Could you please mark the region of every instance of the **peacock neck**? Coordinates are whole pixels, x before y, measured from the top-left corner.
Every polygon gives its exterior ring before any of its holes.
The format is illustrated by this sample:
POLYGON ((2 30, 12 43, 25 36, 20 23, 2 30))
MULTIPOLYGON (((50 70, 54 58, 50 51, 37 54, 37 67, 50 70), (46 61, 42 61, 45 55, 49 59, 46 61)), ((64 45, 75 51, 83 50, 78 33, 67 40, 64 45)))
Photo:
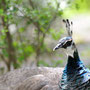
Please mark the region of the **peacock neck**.
POLYGON ((68 56, 68 61, 66 67, 67 68, 65 68, 68 73, 73 73, 78 69, 76 68, 80 68, 80 65, 83 64, 80 59, 78 53, 77 49, 75 52, 74 50, 73 57, 72 56, 68 56))

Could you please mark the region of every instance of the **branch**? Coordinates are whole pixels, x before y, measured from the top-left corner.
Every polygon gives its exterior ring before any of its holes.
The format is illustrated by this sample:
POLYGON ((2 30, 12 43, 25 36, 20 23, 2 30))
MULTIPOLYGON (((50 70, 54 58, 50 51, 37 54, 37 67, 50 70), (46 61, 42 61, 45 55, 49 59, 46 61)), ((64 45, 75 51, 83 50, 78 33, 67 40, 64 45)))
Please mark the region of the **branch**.
POLYGON ((47 33, 53 21, 56 19, 59 6, 59 3, 57 3, 57 5, 56 12, 51 20, 48 25, 45 32, 43 33, 43 37, 42 44, 43 44, 45 36, 46 36, 46 31, 47 33))
POLYGON ((0 49, 5 49, 4 45, 3 47, 0 47, 0 49))
POLYGON ((23 12, 22 13, 22 9, 21 11, 18 7, 17 9, 23 14, 23 16, 31 21, 32 21, 32 23, 36 26, 39 31, 40 31, 40 26, 38 22, 34 22, 33 19, 32 19, 23 12))
POLYGON ((34 5, 32 1, 33 0, 29 0, 29 3, 33 10, 34 9, 35 9, 34 5))
POLYGON ((56 12, 51 20, 48 25, 46 29, 46 33, 48 31, 53 21, 56 19, 59 6, 59 3, 57 3, 57 5, 56 12))
POLYGON ((4 55, 0 53, 0 54, 1 59, 6 63, 4 64, 8 65, 8 60, 4 58, 6 57, 2 56, 4 55))

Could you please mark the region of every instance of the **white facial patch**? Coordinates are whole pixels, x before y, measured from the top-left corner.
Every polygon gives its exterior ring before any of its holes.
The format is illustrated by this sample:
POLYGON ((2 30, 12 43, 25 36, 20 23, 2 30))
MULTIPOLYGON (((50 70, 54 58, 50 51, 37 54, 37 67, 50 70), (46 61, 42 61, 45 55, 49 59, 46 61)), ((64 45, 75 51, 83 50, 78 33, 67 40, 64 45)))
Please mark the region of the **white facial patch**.
POLYGON ((72 44, 69 48, 68 46, 67 49, 64 49, 64 53, 65 52, 67 56, 72 56, 73 58, 74 49, 72 49, 72 44))

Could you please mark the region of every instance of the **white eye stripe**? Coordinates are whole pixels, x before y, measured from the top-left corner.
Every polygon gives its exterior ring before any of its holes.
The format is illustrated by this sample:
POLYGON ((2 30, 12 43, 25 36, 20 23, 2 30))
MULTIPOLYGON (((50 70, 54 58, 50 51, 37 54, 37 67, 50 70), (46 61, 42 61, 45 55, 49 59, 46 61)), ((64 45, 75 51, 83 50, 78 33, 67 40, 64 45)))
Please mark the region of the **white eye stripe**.
POLYGON ((68 40, 67 40, 63 42, 60 42, 59 45, 58 43, 56 48, 59 48, 61 45, 61 47, 67 43, 68 41, 72 41, 72 39, 68 40))
POLYGON ((68 40, 67 40, 62 44, 65 45, 68 41, 72 41, 72 39, 68 40))

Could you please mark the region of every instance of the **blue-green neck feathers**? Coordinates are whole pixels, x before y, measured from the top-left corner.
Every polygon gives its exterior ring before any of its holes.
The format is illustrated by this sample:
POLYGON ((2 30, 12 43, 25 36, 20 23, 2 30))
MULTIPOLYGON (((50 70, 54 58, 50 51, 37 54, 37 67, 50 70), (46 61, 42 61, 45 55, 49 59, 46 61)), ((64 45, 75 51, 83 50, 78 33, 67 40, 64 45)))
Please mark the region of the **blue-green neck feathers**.
POLYGON ((73 57, 72 56, 68 56, 68 61, 66 67, 68 73, 72 73, 73 72, 74 73, 77 69, 78 68, 79 68, 81 64, 83 64, 80 59, 78 55, 77 49, 75 52, 74 50, 73 57))
POLYGON ((80 59, 77 51, 78 50, 74 51, 73 56, 72 58, 72 56, 68 56, 68 61, 66 66, 63 72, 61 83, 61 90, 86 90, 90 85, 90 70, 86 68, 80 59), (87 85, 86 87, 84 86, 87 85))

